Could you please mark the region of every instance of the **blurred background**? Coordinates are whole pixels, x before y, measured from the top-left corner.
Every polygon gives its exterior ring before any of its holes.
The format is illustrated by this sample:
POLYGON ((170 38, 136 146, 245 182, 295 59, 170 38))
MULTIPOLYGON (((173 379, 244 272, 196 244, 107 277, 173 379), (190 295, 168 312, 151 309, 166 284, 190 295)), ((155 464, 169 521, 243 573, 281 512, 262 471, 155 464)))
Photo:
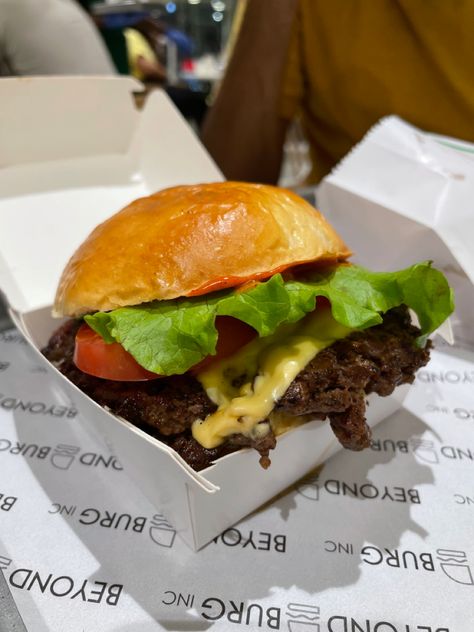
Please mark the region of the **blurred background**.
POLYGON ((143 52, 149 47, 156 61, 163 65, 167 73, 167 83, 174 85, 181 83, 205 90, 222 75, 226 45, 228 41, 234 16, 239 5, 244 8, 245 3, 238 0, 190 0, 162 1, 108 0, 104 1, 90 0, 80 0, 80 4, 92 15, 97 24, 111 54, 117 71, 124 74, 137 72, 135 56, 139 54, 137 45, 129 35, 128 30, 132 29, 141 34, 145 42, 143 52), (127 56, 127 45, 132 54, 127 56))
POLYGON ((80 3, 92 18, 97 26, 118 73, 132 75, 143 81, 148 91, 159 85, 165 87, 177 106, 196 129, 200 129, 214 85, 222 76, 226 61, 232 27, 236 16, 244 10, 245 2, 237 0, 189 0, 163 1, 108 0, 104 1, 80 0, 80 3))
POLYGON ((377 0, 169 0, 0 0, 0 76, 131 74, 143 83, 145 89, 137 98, 138 108, 153 89, 164 89, 194 129, 227 179, 271 183, 298 188, 317 185, 381 117, 394 114, 427 131, 473 142, 474 86, 472 71, 474 64, 474 2, 470 0, 377 0))
MULTIPOLYGON (((141 108, 147 96, 153 89, 164 89, 196 132, 201 135, 206 117, 216 100, 226 68, 239 36, 248 4, 246 0, 19 0, 0 0, 0 76, 115 74, 132 75, 144 83, 144 92, 136 95, 137 106, 141 108)), ((297 116, 285 131, 279 183, 285 186, 303 185, 311 169, 308 145, 297 116)), ((236 102, 244 92, 259 90, 264 81, 259 75, 247 72, 245 77, 232 79, 231 83, 238 92, 236 102)), ((214 158, 221 163, 214 150, 215 138, 223 136, 222 121, 211 121, 209 132, 203 139, 214 158)), ((275 0, 260 2, 259 15, 247 20, 252 24, 272 23, 267 18, 274 16, 275 0)), ((255 31, 249 46, 243 45, 251 59, 254 54, 253 47, 261 42, 265 45, 265 35, 255 31)), ((294 0, 284 0, 286 33, 296 4, 294 0)), ((271 49, 267 55, 255 50, 255 59, 273 59, 271 49)), ((271 46, 287 48, 287 43, 277 38, 271 46)), ((264 74, 271 80, 272 74, 265 61, 264 74)), ((258 179, 265 181, 266 177, 246 178, 243 173, 239 179, 258 179)), ((235 114, 239 106, 237 102, 231 106, 235 114)), ((252 102, 257 103, 252 92, 252 102)), ((225 164, 219 166, 226 172, 225 164)))

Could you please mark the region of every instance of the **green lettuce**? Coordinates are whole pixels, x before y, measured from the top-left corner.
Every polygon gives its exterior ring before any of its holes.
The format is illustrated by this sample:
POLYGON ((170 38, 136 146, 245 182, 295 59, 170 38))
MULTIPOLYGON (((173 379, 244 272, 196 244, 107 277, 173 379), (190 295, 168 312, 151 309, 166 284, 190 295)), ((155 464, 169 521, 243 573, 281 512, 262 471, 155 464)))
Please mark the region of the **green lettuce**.
POLYGON ((273 334, 282 323, 295 323, 315 308, 317 297, 324 297, 330 301, 333 318, 348 328, 362 329, 382 323, 382 314, 394 307, 405 304, 417 314, 422 332, 416 342, 421 346, 425 344, 427 336, 442 324, 453 310, 453 294, 443 274, 432 267, 430 262, 423 262, 397 272, 375 273, 355 265, 343 265, 313 276, 310 280, 300 281, 294 280, 286 281, 278 274, 244 292, 228 290, 194 298, 159 301, 85 316, 86 323, 108 342, 118 342, 144 367, 150 371, 163 375, 181 374, 208 355, 215 354, 218 334, 215 325, 215 316, 224 315, 235 317, 253 327, 261 337, 273 334))

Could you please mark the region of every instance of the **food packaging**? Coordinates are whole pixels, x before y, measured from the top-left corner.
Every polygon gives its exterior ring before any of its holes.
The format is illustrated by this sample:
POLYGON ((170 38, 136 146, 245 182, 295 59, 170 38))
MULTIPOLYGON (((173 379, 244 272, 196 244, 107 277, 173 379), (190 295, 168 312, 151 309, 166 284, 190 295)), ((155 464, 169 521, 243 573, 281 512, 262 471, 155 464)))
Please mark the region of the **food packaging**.
MULTIPOLYGON (((73 409, 64 394, 40 365, 20 334, 14 329, 0 333, 0 568, 27 629, 33 632, 166 632, 174 631, 251 632, 472 632, 474 617, 474 567, 472 474, 474 463, 474 352, 448 346, 434 350, 430 364, 419 371, 402 408, 375 427, 372 446, 361 453, 342 450, 323 465, 250 516, 225 531, 197 553, 188 548, 155 505, 147 501, 99 436, 93 438, 84 426, 82 409, 73 409)), ((13 624, 0 582, 0 630, 13 632, 13 624)))
MULTIPOLYGON (((197 550, 227 528, 306 474, 340 448, 327 422, 313 421, 280 437, 276 449, 271 453, 272 466, 267 470, 262 469, 254 450, 244 450, 226 456, 197 474, 173 450, 126 421, 115 416, 88 398, 66 379, 41 355, 40 350, 60 323, 49 315, 60 272, 73 252, 95 226, 134 199, 170 185, 221 180, 222 175, 164 93, 159 91, 152 93, 141 113, 133 107, 132 92, 141 86, 130 78, 60 78, 1 79, 0 84, 1 117, 0 122, 0 215, 2 226, 0 234, 0 287, 8 302, 13 320, 36 352, 39 362, 68 394, 92 434, 103 436, 110 451, 119 458, 124 468, 140 489, 163 514, 190 547, 197 550)), ((397 389, 392 397, 369 397, 368 421, 372 426, 399 408, 406 389, 397 389)))
POLYGON ((392 270, 423 260, 433 260, 434 265, 445 273, 455 293, 456 310, 450 320, 457 345, 474 346, 474 332, 472 315, 474 311, 474 250, 472 246, 474 235, 474 145, 459 140, 434 135, 420 130, 394 115, 381 120, 323 181, 317 190, 317 201, 320 209, 355 252, 354 261, 375 270, 392 270))

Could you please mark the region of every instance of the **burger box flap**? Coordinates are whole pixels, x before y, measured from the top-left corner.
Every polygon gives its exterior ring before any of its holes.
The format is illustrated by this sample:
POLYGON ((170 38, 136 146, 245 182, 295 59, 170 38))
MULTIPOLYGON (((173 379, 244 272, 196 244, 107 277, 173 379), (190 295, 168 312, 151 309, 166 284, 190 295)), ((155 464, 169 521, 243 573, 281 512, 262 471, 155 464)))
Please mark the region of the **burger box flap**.
POLYGON ((95 226, 134 199, 174 184, 222 180, 222 175, 163 91, 152 93, 143 112, 138 112, 133 103, 132 91, 140 89, 142 85, 129 77, 0 79, 0 194, 2 198, 2 230, 0 236, 0 285, 14 308, 22 311, 50 304, 62 269, 73 252, 95 226))
MULTIPOLYGON (((165 94, 159 91, 151 94, 142 112, 135 111, 131 92, 140 88, 140 84, 128 78, 60 78, 0 79, 0 215, 2 226, 0 234, 0 287, 8 301, 12 317, 44 365, 80 411, 82 421, 94 435, 100 435, 144 494, 164 513, 190 547, 197 549, 317 466, 340 447, 327 423, 313 421, 283 435, 271 455, 272 465, 267 471, 260 468, 257 452, 247 449, 228 455, 200 473, 194 471, 169 447, 93 402, 65 378, 41 355, 40 350, 60 323, 49 314, 60 273, 72 253, 94 227, 133 199, 174 184, 222 180, 222 175, 165 94)), ((368 422, 373 425, 399 408, 407 390, 402 388, 387 398, 369 397, 368 422)))
POLYGON ((474 346, 474 330, 471 323, 474 310, 474 250, 472 244, 474 236, 474 145, 458 140, 434 135, 420 130, 394 115, 383 119, 370 130, 363 139, 319 185, 317 195, 319 208, 355 251, 354 260, 373 269, 396 270, 421 260, 430 260, 445 273, 455 292, 456 310, 450 319, 457 342, 474 346))

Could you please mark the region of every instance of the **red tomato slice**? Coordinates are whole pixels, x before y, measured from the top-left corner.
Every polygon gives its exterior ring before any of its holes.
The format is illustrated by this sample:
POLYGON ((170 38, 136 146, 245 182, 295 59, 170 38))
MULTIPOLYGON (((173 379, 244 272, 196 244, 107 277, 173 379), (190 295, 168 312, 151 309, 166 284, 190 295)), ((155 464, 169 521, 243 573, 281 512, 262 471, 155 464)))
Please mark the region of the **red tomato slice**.
POLYGON ((193 373, 198 374, 208 368, 213 364, 226 358, 232 355, 242 347, 257 336, 257 331, 245 323, 239 320, 229 316, 217 316, 215 322, 216 328, 218 332, 218 338, 216 346, 216 354, 208 356, 189 370, 193 373))
MULTIPOLYGON (((119 343, 106 343, 101 336, 84 323, 77 332, 73 361, 78 368, 85 373, 101 378, 118 381, 141 381, 155 379, 161 376, 143 368, 119 343)), ((218 333, 218 339, 216 347, 216 355, 206 357, 192 368, 191 372, 198 373, 204 370, 214 363, 231 355, 257 335, 255 330, 241 321, 228 316, 218 316, 215 323, 218 333)))
POLYGON ((135 359, 118 343, 106 343, 101 336, 84 323, 79 329, 76 335, 74 356, 73 360, 76 366, 85 373, 101 378, 119 381, 141 381, 155 379, 161 376, 147 370, 137 363, 135 359))

